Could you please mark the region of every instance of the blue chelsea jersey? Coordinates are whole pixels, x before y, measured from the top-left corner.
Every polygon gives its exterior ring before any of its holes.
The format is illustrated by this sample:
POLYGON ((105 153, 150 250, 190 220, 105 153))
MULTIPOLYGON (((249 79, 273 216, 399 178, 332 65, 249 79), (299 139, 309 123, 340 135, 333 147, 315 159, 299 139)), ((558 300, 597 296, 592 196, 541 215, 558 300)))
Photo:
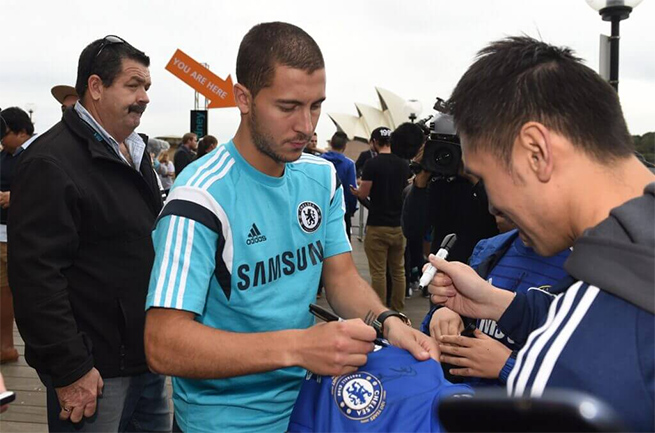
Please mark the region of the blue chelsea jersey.
MULTIPOLYGON (((305 153, 298 161, 286 164, 283 176, 278 178, 265 175, 248 164, 231 141, 187 167, 176 181, 155 226, 153 237, 156 255, 150 282, 146 308, 156 307, 171 308, 193 312, 198 322, 210 327, 227 331, 249 333, 305 328, 314 324, 307 305, 314 301, 324 259, 352 250, 345 233, 343 192, 332 163, 305 153)), ((297 367, 233 378, 210 380, 173 379, 176 421, 184 431, 272 431, 285 429, 304 373, 303 369, 297 367)))
POLYGON ((308 374, 303 384, 291 417, 288 431, 301 433, 326 432, 439 432, 443 431, 438 415, 438 406, 441 400, 447 397, 470 397, 474 391, 467 385, 453 384, 445 379, 440 364, 434 360, 418 361, 404 349, 388 346, 369 354, 366 364, 353 373, 332 377, 308 374))

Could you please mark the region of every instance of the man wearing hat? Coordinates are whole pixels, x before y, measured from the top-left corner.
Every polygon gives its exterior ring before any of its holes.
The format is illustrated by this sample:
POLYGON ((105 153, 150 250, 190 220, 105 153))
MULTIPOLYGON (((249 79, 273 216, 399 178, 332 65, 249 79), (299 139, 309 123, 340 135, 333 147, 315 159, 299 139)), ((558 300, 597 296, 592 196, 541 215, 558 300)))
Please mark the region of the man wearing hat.
POLYGON ((51 92, 53 96, 61 105, 62 113, 67 108, 74 105, 78 101, 79 97, 74 87, 66 85, 57 85, 52 88, 51 92))
POLYGON ((361 186, 357 189, 351 186, 352 193, 360 199, 370 198, 370 203, 365 242, 365 251, 368 259, 372 285, 382 301, 386 301, 387 291, 386 269, 389 268, 392 282, 391 309, 401 312, 404 307, 405 285, 404 259, 405 239, 402 233, 400 218, 402 210, 402 193, 410 176, 409 166, 405 160, 391 153, 390 141, 392 130, 386 127, 378 127, 372 133, 370 141, 378 156, 367 161, 363 169, 361 186))

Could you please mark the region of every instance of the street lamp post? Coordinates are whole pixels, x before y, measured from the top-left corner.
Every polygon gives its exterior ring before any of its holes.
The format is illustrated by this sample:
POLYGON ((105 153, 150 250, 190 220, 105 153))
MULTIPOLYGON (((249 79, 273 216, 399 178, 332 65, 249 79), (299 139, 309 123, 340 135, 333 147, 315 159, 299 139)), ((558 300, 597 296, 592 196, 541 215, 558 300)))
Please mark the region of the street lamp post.
POLYGON ((405 113, 412 123, 414 123, 422 111, 422 105, 419 100, 411 99, 406 102, 404 107, 405 113))
POLYGON ((628 18, 633 9, 643 0, 586 0, 590 7, 599 12, 603 20, 611 22, 610 51, 610 69, 609 82, 615 89, 618 93, 619 48, 619 31, 620 21, 628 18))

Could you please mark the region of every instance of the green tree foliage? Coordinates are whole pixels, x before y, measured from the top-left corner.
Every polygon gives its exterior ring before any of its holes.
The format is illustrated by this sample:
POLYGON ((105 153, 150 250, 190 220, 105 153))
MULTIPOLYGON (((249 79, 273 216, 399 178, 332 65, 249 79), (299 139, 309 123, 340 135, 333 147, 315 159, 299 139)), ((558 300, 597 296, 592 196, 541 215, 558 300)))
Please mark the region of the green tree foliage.
POLYGON ((646 160, 650 162, 655 164, 655 132, 649 132, 640 136, 637 135, 633 137, 635 148, 646 160))

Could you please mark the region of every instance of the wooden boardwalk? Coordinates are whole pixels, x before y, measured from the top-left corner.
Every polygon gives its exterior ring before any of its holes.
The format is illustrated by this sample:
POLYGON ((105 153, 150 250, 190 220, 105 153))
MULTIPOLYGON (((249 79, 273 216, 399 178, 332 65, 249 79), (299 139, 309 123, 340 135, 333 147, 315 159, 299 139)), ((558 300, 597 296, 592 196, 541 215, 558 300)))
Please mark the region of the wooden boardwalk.
MULTIPOLYGON (((20 356, 17 362, 0 366, 0 371, 4 377, 7 389, 16 392, 17 398, 10 406, 9 410, 0 416, 0 432, 4 433, 15 432, 47 432, 46 401, 45 388, 38 378, 36 371, 27 365, 24 358, 24 343, 17 330, 14 328, 14 337, 16 346, 20 356)), ((406 307, 405 312, 411 319, 415 327, 419 325, 428 308, 428 301, 417 294, 406 300, 406 307)), ((358 228, 353 226, 353 255, 355 263, 361 275, 370 282, 367 262, 362 243, 357 238, 358 228)), ((317 303, 327 306, 324 296, 317 303)), ((167 382, 170 397, 170 378, 167 382)), ((170 406, 172 413, 172 402, 170 406)))

